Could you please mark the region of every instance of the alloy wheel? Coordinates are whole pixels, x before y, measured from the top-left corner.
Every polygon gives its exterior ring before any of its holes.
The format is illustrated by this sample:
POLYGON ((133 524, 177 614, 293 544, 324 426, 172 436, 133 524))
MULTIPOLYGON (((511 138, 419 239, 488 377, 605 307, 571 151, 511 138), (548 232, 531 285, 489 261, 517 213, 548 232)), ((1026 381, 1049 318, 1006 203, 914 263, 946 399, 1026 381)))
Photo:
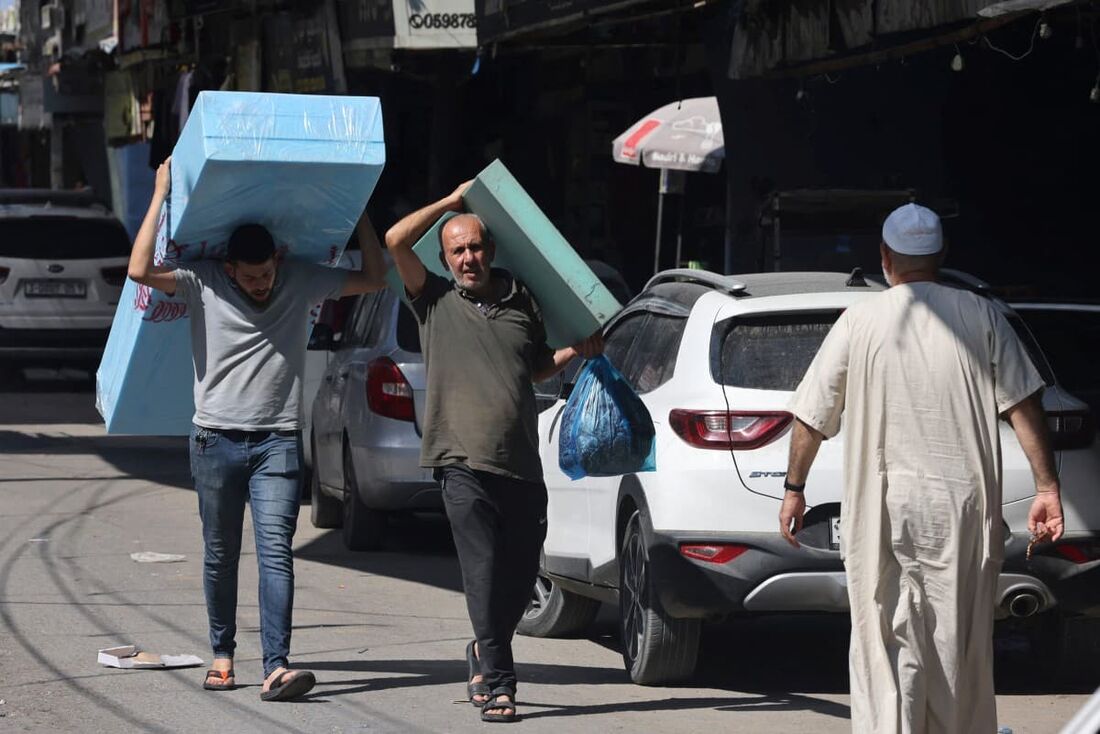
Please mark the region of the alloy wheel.
POLYGON ((545 611, 549 603, 551 595, 553 591, 553 583, 546 577, 540 575, 536 577, 531 600, 525 613, 525 616, 530 618, 537 617, 545 611))
POLYGON ((623 641, 630 659, 636 660, 640 654, 645 628, 647 593, 647 565, 644 546, 641 535, 636 529, 632 528, 625 551, 621 593, 623 608, 623 641))

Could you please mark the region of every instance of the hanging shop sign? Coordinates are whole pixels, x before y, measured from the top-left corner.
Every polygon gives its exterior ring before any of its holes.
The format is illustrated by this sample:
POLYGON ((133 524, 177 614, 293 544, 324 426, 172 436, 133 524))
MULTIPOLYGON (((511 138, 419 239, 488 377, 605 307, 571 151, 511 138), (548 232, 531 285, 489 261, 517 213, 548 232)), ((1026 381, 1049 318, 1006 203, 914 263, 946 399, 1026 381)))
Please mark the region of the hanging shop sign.
POLYGON ((475 48, 477 44, 477 20, 475 0, 343 0, 338 6, 341 32, 346 52, 374 48, 433 49, 452 49, 475 48))
POLYGON ((342 41, 345 51, 369 48, 391 47, 395 33, 394 22, 394 0, 338 0, 337 9, 342 41))
POLYGON ((334 91, 334 78, 331 61, 332 57, 325 13, 319 12, 311 15, 303 15, 292 13, 279 13, 265 19, 264 32, 264 65, 266 80, 265 88, 273 92, 296 93, 320 93, 334 91))
POLYGON ((474 0, 394 0, 393 10, 394 22, 394 47, 399 48, 420 49, 473 48, 477 47, 477 20, 474 0))

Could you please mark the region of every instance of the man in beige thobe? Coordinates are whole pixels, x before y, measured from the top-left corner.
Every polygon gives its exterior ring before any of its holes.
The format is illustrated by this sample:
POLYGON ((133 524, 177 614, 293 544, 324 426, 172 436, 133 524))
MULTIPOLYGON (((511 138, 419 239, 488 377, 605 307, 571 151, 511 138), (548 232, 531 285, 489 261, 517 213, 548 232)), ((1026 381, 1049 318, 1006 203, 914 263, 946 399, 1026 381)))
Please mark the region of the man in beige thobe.
POLYGON ((1057 541, 1063 531, 1059 486, 1040 399, 1043 382, 1008 322, 986 298, 934 282, 943 252, 940 219, 929 210, 910 203, 893 212, 883 226, 882 264, 890 288, 848 309, 836 322, 795 394, 790 409, 796 417, 780 523, 782 534, 795 546, 805 510, 803 488, 821 441, 838 434, 843 413, 845 486, 841 540, 852 618, 850 665, 852 729, 860 734, 914 733, 993 734, 997 729, 993 677, 992 629, 996 587, 1004 550, 999 419, 1008 419, 1030 463, 1038 490, 1028 518, 1032 535, 1057 541))

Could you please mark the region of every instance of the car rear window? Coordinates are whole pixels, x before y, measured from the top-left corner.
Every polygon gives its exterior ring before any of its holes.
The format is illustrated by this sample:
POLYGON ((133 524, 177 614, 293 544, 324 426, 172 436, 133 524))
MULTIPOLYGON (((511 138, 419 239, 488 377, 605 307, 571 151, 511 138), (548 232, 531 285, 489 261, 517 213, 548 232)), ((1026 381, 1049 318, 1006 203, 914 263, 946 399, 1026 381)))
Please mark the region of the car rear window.
POLYGON ((411 307, 403 301, 398 311, 396 334, 397 344, 403 351, 414 353, 421 353, 421 345, 418 324, 411 307))
POLYGON ((1060 383, 1071 392, 1083 390, 1096 390, 1100 385, 1100 372, 1096 369, 1100 361, 1100 312, 1032 309, 1022 309, 1016 312, 1027 324, 1049 359, 1060 383))
POLYGON ((636 339, 623 371, 624 375, 638 393, 644 394, 659 387, 672 378, 680 345, 686 326, 686 318, 653 313, 649 313, 641 338, 636 339))
MULTIPOLYGON (((832 326, 840 315, 840 311, 828 313, 741 318, 733 319, 716 327, 711 351, 712 373, 720 384, 744 388, 789 391, 796 389, 832 326)), ((1046 383, 1051 386, 1055 382, 1050 368, 1039 347, 1019 317, 1010 314, 1008 320, 1021 340, 1033 363, 1046 383)))
POLYGON ((1047 386, 1055 385, 1054 375, 1042 351, 1022 319, 1014 314, 1006 317, 1008 321, 1023 344, 1030 358, 1047 386))
POLYGON ((711 369, 716 381, 725 385, 754 389, 792 391, 796 389, 825 338, 841 311, 792 315, 736 318, 716 326, 711 352, 711 369))
POLYGON ((65 260, 128 257, 130 252, 130 240, 124 228, 117 222, 89 218, 36 216, 25 218, 0 218, 0 257, 31 259, 65 260))

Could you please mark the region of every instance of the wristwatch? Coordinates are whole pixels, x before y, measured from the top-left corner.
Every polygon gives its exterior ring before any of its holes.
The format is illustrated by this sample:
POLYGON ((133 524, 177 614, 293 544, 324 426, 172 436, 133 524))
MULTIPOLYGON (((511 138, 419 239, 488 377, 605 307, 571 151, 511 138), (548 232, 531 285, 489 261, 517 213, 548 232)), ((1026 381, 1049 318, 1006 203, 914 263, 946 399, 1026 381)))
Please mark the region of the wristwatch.
POLYGON ((784 487, 785 491, 795 492, 800 494, 804 492, 805 487, 805 483, 797 485, 793 484, 786 480, 784 482, 784 487))

